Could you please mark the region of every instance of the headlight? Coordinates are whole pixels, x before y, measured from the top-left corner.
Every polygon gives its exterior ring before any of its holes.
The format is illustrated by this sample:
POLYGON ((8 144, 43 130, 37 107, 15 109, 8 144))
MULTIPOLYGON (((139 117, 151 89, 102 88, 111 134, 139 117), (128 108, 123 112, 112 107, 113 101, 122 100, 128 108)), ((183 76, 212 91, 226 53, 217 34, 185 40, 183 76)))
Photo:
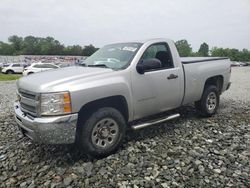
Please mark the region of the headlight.
POLYGON ((41 94, 41 115, 59 115, 71 113, 71 105, 70 96, 69 92, 61 92, 59 93, 55 93, 41 94))

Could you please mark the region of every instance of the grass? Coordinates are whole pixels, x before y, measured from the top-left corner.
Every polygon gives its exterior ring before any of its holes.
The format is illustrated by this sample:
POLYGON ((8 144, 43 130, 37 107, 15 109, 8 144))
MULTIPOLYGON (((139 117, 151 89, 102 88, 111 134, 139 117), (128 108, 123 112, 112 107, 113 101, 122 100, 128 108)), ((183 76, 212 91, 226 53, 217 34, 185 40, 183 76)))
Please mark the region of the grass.
POLYGON ((4 74, 0 73, 0 81, 6 81, 19 79, 22 75, 20 74, 4 74))

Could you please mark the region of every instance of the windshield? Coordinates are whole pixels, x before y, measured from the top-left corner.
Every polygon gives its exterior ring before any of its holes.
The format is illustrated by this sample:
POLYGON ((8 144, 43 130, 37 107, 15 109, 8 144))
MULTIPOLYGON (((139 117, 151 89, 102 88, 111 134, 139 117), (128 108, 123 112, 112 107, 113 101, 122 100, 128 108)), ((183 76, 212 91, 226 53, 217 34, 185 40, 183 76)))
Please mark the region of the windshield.
POLYGON ((86 66, 95 67, 102 67, 106 68, 117 69, 117 70, 126 68, 129 65, 136 53, 138 51, 142 44, 140 43, 120 43, 118 44, 113 44, 105 46, 97 51, 93 55, 86 59, 82 65, 86 66))

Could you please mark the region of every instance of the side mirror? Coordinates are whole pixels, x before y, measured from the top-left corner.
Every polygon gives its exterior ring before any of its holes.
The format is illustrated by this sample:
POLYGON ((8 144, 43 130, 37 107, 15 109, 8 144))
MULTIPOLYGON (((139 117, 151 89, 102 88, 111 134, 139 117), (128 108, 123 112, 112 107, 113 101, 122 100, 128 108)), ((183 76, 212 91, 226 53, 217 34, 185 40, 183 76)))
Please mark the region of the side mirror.
POLYGON ((136 67, 136 69, 139 74, 143 74, 148 70, 152 70, 161 68, 161 61, 155 58, 149 58, 151 59, 142 60, 142 62, 138 63, 136 67))

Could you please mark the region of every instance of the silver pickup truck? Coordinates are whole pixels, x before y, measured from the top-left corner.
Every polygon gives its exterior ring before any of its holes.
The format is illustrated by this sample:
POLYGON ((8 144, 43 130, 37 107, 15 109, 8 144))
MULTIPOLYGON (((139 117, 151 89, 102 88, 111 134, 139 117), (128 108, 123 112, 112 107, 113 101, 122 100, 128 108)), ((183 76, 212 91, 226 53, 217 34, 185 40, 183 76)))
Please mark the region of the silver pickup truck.
POLYGON ((81 66, 69 67, 30 75, 17 80, 17 99, 14 106, 16 120, 23 134, 37 142, 51 144, 68 144, 75 143, 91 157, 104 157, 115 151, 121 143, 128 127, 135 130, 160 123, 181 116, 177 112, 157 119, 145 118, 157 114, 174 109, 186 104, 194 102, 197 110, 202 116, 213 116, 218 108, 220 95, 229 88, 231 71, 230 62, 228 58, 180 58, 173 41, 165 39, 154 39, 145 41, 111 44, 103 47, 91 56, 81 66))

